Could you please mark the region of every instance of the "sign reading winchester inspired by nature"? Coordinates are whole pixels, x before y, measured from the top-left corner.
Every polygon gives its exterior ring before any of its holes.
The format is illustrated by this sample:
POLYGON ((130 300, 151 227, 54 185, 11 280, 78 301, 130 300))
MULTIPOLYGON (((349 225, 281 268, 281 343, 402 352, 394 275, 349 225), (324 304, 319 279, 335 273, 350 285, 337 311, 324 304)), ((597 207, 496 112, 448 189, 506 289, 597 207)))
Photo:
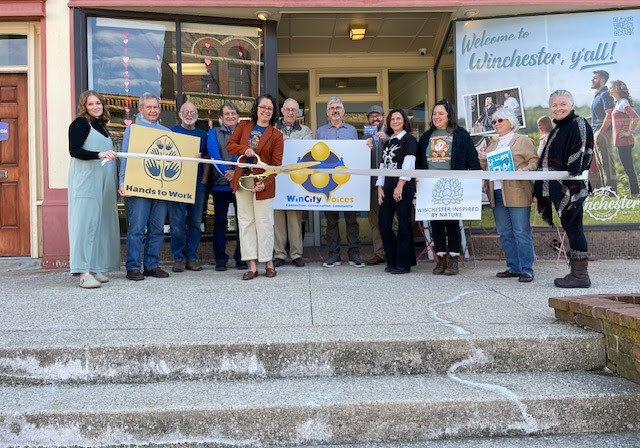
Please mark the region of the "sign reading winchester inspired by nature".
MULTIPOLYGON (((126 166, 124 188, 128 195, 135 196, 189 203, 193 204, 195 200, 195 191, 197 179, 197 163, 146 159, 128 158, 126 166)), ((133 153, 185 157, 196 157, 199 150, 200 138, 177 133, 132 124, 131 128, 128 152, 133 153)))
MULTIPOLYGON (((287 174, 279 174, 276 179, 276 194, 273 208, 283 210, 369 211, 370 203, 370 178, 366 176, 342 174, 314 173, 310 170, 302 170, 287 174)), ((284 142, 283 165, 304 162, 319 162, 312 168, 327 169, 370 169, 370 151, 365 140, 288 140, 284 142)))
POLYGON ((417 187, 416 210, 415 218, 417 221, 430 220, 481 220, 482 205, 481 200, 482 179, 465 179, 445 178, 435 179, 427 178, 418 180, 417 187))

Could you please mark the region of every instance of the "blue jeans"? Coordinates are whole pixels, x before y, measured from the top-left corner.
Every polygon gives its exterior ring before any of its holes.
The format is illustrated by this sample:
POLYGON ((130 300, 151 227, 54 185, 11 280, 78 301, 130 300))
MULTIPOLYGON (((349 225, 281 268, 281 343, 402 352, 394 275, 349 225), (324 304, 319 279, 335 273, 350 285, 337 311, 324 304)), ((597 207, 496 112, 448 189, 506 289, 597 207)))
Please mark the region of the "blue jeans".
POLYGON ((128 222, 126 260, 126 270, 141 270, 143 238, 145 240, 144 253, 144 270, 150 270, 156 268, 159 262, 159 257, 164 237, 164 224, 167 211, 167 205, 166 201, 131 196, 126 198, 125 204, 128 222))
MULTIPOLYGON (((230 257, 226 253, 226 244, 227 216, 230 203, 233 203, 237 214, 237 206, 234 193, 230 191, 214 191, 212 192, 214 200, 214 220, 213 243, 213 248, 216 264, 226 265, 230 257)), ((242 263, 241 257, 239 237, 237 232, 236 241, 236 248, 234 254, 235 263, 242 263)))
POLYGON ((195 204, 189 204, 178 202, 168 201, 167 208, 169 217, 171 241, 170 246, 174 261, 185 260, 192 261, 198 259, 197 252, 201 237, 201 225, 206 194, 206 186, 199 181, 196 188, 195 204))
POLYGON ((530 207, 506 207, 503 202, 502 190, 494 190, 495 205, 493 212, 502 247, 506 257, 507 266, 512 273, 525 273, 534 276, 533 265, 535 258, 533 242, 530 225, 530 207))

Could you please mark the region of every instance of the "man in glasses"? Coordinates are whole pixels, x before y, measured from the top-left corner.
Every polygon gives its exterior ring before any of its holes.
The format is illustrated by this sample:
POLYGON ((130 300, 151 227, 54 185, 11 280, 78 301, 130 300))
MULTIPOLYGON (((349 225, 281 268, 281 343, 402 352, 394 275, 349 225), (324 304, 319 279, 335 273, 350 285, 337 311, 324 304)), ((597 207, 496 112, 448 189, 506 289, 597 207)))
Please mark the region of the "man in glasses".
MULTIPOLYGON (((202 267, 198 260, 197 252, 201 237, 201 226, 206 189, 206 180, 203 181, 203 165, 198 163, 198 169, 195 204, 168 201, 168 210, 171 240, 170 246, 174 261, 172 272, 182 272, 186 269, 194 271, 201 271, 202 267)), ((180 124, 172 127, 171 131, 200 138, 200 157, 209 158, 206 145, 207 141, 207 133, 195 127, 198 117, 198 110, 192 102, 186 101, 181 107, 179 112, 180 124)))
MULTIPOLYGON (((279 267, 285 264, 287 254, 286 249, 286 243, 289 242, 289 251, 293 265, 297 267, 303 267, 305 264, 303 259, 302 210, 274 210, 274 266, 279 267)), ((309 140, 313 138, 311 129, 295 119, 299 116, 300 108, 298 102, 292 98, 286 98, 281 109, 282 117, 274 126, 283 133, 284 140, 309 140)))
MULTIPOLYGON (((341 99, 337 97, 331 97, 327 102, 327 113, 328 123, 318 128, 316 132, 316 139, 321 140, 358 140, 357 131, 355 127, 343 121, 345 110, 341 99)), ((325 267, 333 267, 341 264, 340 249, 340 236, 338 223, 339 219, 339 212, 335 211, 325 211, 327 223, 326 239, 329 250, 329 256, 322 265, 325 267)), ((353 211, 345 211, 344 214, 347 233, 349 264, 358 267, 364 267, 365 263, 360 256, 359 227, 357 220, 357 212, 353 211)))

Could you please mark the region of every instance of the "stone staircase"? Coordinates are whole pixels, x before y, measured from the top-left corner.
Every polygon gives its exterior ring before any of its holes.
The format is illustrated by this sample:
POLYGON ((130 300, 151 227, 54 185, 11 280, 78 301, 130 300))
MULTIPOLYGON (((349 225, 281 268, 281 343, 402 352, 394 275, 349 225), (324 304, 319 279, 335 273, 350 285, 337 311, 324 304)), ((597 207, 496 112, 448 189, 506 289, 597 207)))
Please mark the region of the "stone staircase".
POLYGON ((602 335, 563 325, 557 335, 537 334, 535 329, 520 335, 497 331, 494 336, 478 337, 434 314, 443 331, 423 337, 390 337, 371 340, 349 337, 282 337, 266 340, 220 341, 185 337, 183 343, 151 344, 111 343, 87 347, 81 343, 37 348, 22 346, 0 349, 0 446, 159 446, 238 447, 271 446, 397 447, 504 446, 604 446, 615 441, 620 446, 640 446, 640 403, 640 386, 604 372, 604 341, 602 335))

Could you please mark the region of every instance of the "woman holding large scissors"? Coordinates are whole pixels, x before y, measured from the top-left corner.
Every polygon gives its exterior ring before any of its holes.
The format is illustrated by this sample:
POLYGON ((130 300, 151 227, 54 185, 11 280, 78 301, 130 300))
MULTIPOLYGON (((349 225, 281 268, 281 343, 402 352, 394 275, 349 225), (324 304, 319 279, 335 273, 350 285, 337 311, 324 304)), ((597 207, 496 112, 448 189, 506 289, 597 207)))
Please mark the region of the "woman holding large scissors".
MULTIPOLYGON (((274 226, 273 199, 275 195, 275 173, 265 178, 255 177, 265 171, 257 168, 252 169, 236 167, 231 184, 232 189, 236 192, 238 229, 240 234, 241 258, 249 263, 249 270, 243 274, 242 280, 250 280, 258 277, 257 262, 265 262, 265 277, 276 277, 276 272, 273 264, 274 226)), ((283 140, 282 133, 273 127, 277 118, 277 102, 269 93, 257 97, 252 107, 250 121, 240 121, 226 146, 228 153, 240 156, 239 162, 256 163, 256 159, 268 165, 277 166, 282 164, 283 140)))

